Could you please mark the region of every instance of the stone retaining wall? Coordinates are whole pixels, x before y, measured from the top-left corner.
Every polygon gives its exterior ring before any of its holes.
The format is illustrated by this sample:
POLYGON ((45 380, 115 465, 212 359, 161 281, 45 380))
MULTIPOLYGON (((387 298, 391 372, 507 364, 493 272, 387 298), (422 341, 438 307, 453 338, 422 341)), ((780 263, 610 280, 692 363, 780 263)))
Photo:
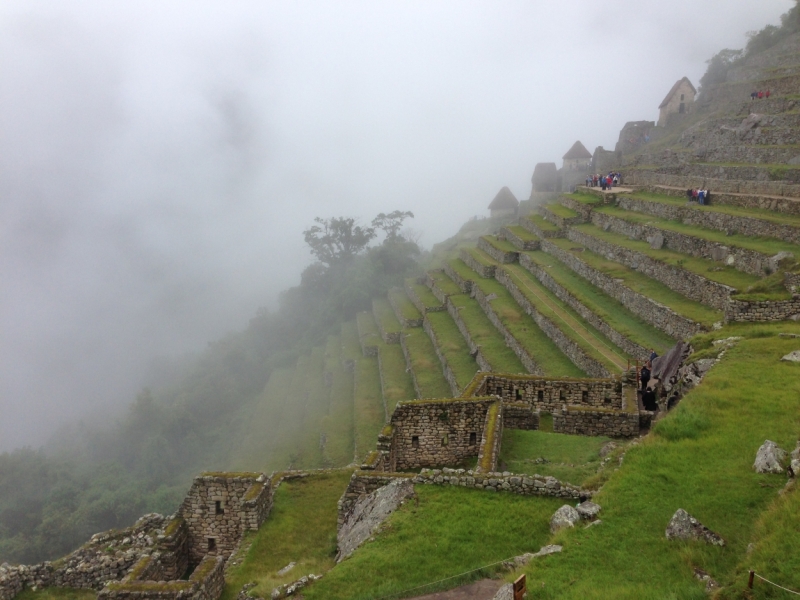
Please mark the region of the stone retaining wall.
MULTIPOLYGON (((563 195, 558 198, 558 203, 578 213, 581 218, 581 222, 587 222, 589 219, 592 212, 592 206, 583 203, 575 199, 565 195, 563 195)), ((587 189, 594 189, 592 188, 584 188, 587 189)))
POLYGON ((262 474, 207 473, 194 478, 193 484, 182 504, 179 512, 186 522, 189 532, 189 553, 190 561, 196 564, 207 555, 227 556, 234 551, 245 530, 256 530, 268 515, 272 504, 272 493, 270 481, 262 474))
POLYGON ((498 237, 502 236, 503 239, 505 239, 511 243, 518 249, 522 251, 531 250, 540 250, 540 244, 539 240, 524 240, 507 228, 502 228, 499 233, 498 237))
POLYGON ((689 271, 662 263, 642 253, 613 244, 572 229, 567 232, 568 239, 587 248, 592 251, 640 272, 666 285, 671 289, 687 297, 719 310, 724 310, 734 288, 714 282, 689 271))
POLYGON ((800 294, 794 294, 791 300, 779 301, 743 301, 731 299, 725 310, 725 321, 763 322, 780 321, 800 317, 800 294))
POLYGON ((500 249, 494 246, 487 240, 482 237, 478 239, 477 247, 495 260, 502 264, 512 263, 517 261, 519 254, 518 252, 506 251, 500 249))
POLYGON ((198 566, 187 581, 143 580, 126 580, 116 583, 111 583, 100 591, 97 600, 215 600, 221 596, 225 584, 224 575, 225 562, 222 557, 206 556, 198 566))
MULTIPOLYGON (((438 285, 436 280, 427 273, 426 274, 426 284, 436 298, 445 306, 449 294, 445 293, 438 285)), ((446 269, 436 269, 432 271, 442 272, 446 274, 446 269)))
POLYGON ((618 332, 605 321, 584 305, 567 290, 559 284, 542 268, 528 256, 523 254, 520 258, 520 264, 533 275, 547 288, 552 292, 562 301, 569 306, 593 326, 629 355, 643 360, 649 357, 650 351, 618 332))
POLYGON ((413 386, 415 390, 416 398, 420 399, 423 395, 419 386, 415 372, 412 366, 412 362, 406 341, 406 337, 404 334, 400 339, 400 343, 407 367, 408 372, 411 374, 413 386))
POLYGON ((540 240, 547 238, 561 238, 565 237, 564 229, 560 229, 555 231, 549 230, 544 230, 539 227, 532 220, 525 218, 520 218, 519 223, 523 228, 540 238, 540 240))
MULTIPOLYGON (((510 276, 503 269, 497 269, 496 278, 509 292, 525 313, 533 319, 539 327, 571 361, 589 375, 593 377, 609 377, 610 373, 603 364, 587 355, 583 349, 550 320, 542 315, 519 289, 510 276)), ((528 354, 515 339, 514 344, 519 347, 519 351, 511 345, 507 338, 506 343, 517 353, 521 360, 528 354), (525 352, 522 357, 519 352, 525 352)), ((541 368, 530 358, 531 363, 536 366, 536 370, 530 369, 523 359, 523 364, 533 374, 542 374, 541 368)), ((475 297, 484 305, 489 306, 488 302, 476 292, 475 297)), ((495 320, 500 321, 495 315, 495 320)))
POLYGON ((495 265, 483 265, 477 260, 466 250, 462 249, 459 256, 462 261, 480 276, 484 278, 490 278, 494 277, 495 265))
MULTIPOLYGON (((800 228, 755 218, 732 215, 714 212, 690 205, 682 206, 628 197, 621 194, 617 203, 619 207, 630 211, 648 214, 664 219, 680 221, 689 225, 704 227, 728 233, 738 233, 749 236, 759 236, 776 238, 791 243, 800 243, 800 228)), ((663 189, 648 185, 648 190, 657 193, 663 193, 663 189)))
POLYGON ((445 264, 444 268, 444 272, 459 286, 463 293, 470 294, 473 286, 474 281, 467 279, 463 278, 460 274, 453 269, 449 264, 445 264))
POLYGON ((438 312, 446 310, 443 305, 432 307, 426 306, 418 296, 411 285, 406 284, 404 288, 410 300, 423 316, 429 312, 438 312))
POLYGON ((597 409, 585 409, 569 406, 564 410, 553 412, 553 432, 576 435, 622 437, 634 437, 638 435, 640 430, 639 415, 637 411, 633 413, 620 411, 597 409))
POLYGON ((476 300, 490 321, 503 337, 506 345, 513 350, 528 372, 534 374, 543 374, 542 369, 519 342, 506 328, 492 307, 485 293, 476 285, 473 289, 473 296, 476 300))
POLYGON ((478 398, 441 401, 419 401, 399 402, 391 418, 391 424, 395 428, 393 440, 394 460, 393 471, 414 469, 429 466, 454 465, 469 457, 478 456, 480 442, 483 435, 486 414, 490 406, 497 402, 496 398, 478 398))
POLYGON ((504 402, 524 405, 535 411, 552 412, 561 410, 564 405, 575 405, 590 407, 624 409, 624 399, 621 380, 617 378, 593 379, 576 379, 570 378, 556 379, 547 377, 519 376, 489 373, 473 383, 465 390, 465 394, 475 395, 479 397, 492 395, 500 397, 504 402))
POLYGON ((481 348, 471 337, 469 330, 466 324, 460 316, 458 307, 448 298, 446 304, 448 313, 451 317, 464 338, 470 350, 470 354, 474 356, 477 363, 481 371, 492 371, 493 369, 491 365, 482 353, 481 348))
POLYGON ((503 410, 503 425, 505 429, 538 430, 540 425, 540 415, 539 411, 534 411, 529 404, 522 402, 503 402, 502 406, 503 410))
POLYGON ((678 314, 668 307, 630 289, 621 282, 598 271, 582 261, 569 252, 564 250, 552 243, 542 239, 542 249, 546 252, 553 255, 579 275, 586 279, 593 285, 612 297, 641 318, 662 331, 675 338, 685 340, 705 330, 703 326, 678 314))
POLYGON ((605 230, 648 242, 659 236, 663 239, 663 245, 671 250, 697 257, 716 261, 735 268, 740 271, 760 277, 770 274, 777 269, 777 262, 768 255, 745 248, 730 246, 658 227, 629 221, 613 215, 595 212, 591 218, 593 224, 605 230))
POLYGON ((563 217, 551 211, 545 206, 540 206, 538 209, 539 214, 546 220, 551 223, 562 229, 564 229, 571 225, 579 224, 583 222, 581 215, 579 214, 574 217, 563 217))
MULTIPOLYGON (((402 309, 398 304, 398 302, 393 294, 389 294, 388 299, 396 317, 403 327, 407 328, 418 327, 422 327, 423 319, 421 315, 419 318, 412 319, 406 318, 403 314, 402 309)), ((398 339, 395 343, 399 343, 399 335, 398 339)))
MULTIPOLYGON (((461 390, 454 373, 449 365, 445 356, 441 350, 441 345, 427 317, 423 324, 423 328, 429 337, 433 345, 434 349, 442 367, 443 374, 451 389, 451 392, 455 398, 460 395, 461 390)), ((415 389, 417 386, 415 379, 415 389)), ((417 388, 417 393, 421 396, 417 388)))

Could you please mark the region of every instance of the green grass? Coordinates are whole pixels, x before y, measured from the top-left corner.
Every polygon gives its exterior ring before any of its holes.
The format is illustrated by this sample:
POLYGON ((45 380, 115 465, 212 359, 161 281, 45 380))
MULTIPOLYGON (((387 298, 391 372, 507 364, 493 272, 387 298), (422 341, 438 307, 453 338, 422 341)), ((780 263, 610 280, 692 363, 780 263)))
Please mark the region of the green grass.
POLYGON ((496 236, 488 235, 486 236, 482 236, 481 240, 482 239, 491 246, 502 252, 513 252, 515 253, 519 251, 514 245, 507 241, 499 239, 496 236))
MULTIPOLYGON (((497 266, 499 263, 483 252, 478 249, 474 247, 469 247, 463 249, 466 253, 472 257, 476 262, 483 266, 489 267, 493 266, 497 266)), ((479 276, 473 272, 473 278, 479 276)))
POLYGON ((359 357, 362 353, 358 337, 358 328, 355 321, 348 321, 341 324, 341 357, 342 361, 352 361, 359 357))
POLYGON ((418 501, 407 502, 389 518, 380 535, 367 542, 348 559, 339 564, 322 579, 302 591, 306 600, 361 600, 391 597, 410 597, 454 587, 497 571, 492 569, 414 591, 410 589, 528 552, 537 552, 548 536, 549 517, 564 502, 558 499, 521 497, 501 492, 492 494, 478 490, 432 486, 416 486, 418 501))
POLYGON ((325 443, 323 453, 323 466, 343 466, 348 464, 352 461, 354 444, 353 431, 354 410, 353 405, 353 375, 345 370, 342 364, 342 341, 340 336, 330 336, 326 347, 325 364, 324 371, 331 374, 330 400, 328 414, 322 419, 322 428, 325 438, 325 443))
MULTIPOLYGON (((429 313, 427 317, 440 345, 439 349, 453 373, 460 389, 466 387, 479 369, 475 360, 470 354, 467 344, 455 323, 447 312, 429 313)), ((462 296, 453 296, 457 298, 462 296)))
POLYGON ((467 281, 474 281, 480 277, 465 263, 460 259, 453 259, 448 263, 455 273, 467 281))
POLYGON ((514 352, 505 344, 505 340, 497 329, 490 321, 476 301, 463 294, 450 297, 451 302, 457 307, 459 315, 466 327, 474 343, 481 347, 481 352, 491 366, 493 371, 508 373, 526 373, 526 370, 514 352))
POLYGON ((358 313, 356 317, 356 321, 358 329, 359 338, 368 338, 374 336, 380 337, 380 333, 374 316, 372 312, 364 311, 358 313))
POLYGON ((303 575, 324 573, 333 567, 336 549, 337 502, 347 485, 351 474, 348 469, 328 474, 314 475, 307 478, 283 482, 275 493, 274 504, 270 515, 258 532, 247 533, 242 547, 247 549, 240 557, 242 562, 227 574, 222 600, 234 600, 245 583, 254 582, 258 584, 249 593, 255 596, 269 598, 272 591, 277 586, 297 580, 303 575), (276 573, 291 562, 297 562, 296 566, 285 575, 279 577, 276 573))
POLYGON ((610 206, 605 206, 597 209, 597 212, 607 214, 630 222, 653 226, 665 230, 683 234, 723 245, 751 250, 765 255, 771 256, 783 251, 790 252, 796 256, 800 256, 800 246, 773 238, 742 235, 738 234, 726 235, 724 231, 686 224, 679 221, 662 219, 646 214, 628 211, 610 206))
POLYGON ((714 261, 691 256, 663 248, 659 250, 652 249, 647 241, 631 240, 626 236, 605 231, 591 224, 586 224, 573 227, 578 231, 611 244, 641 253, 664 264, 676 267, 739 290, 743 290, 755 284, 759 281, 758 277, 738 271, 732 267, 723 267, 714 261))
POLYGON ((629 356, 596 329, 570 307, 559 299, 526 270, 518 265, 507 265, 504 269, 521 292, 542 316, 548 319, 589 356, 603 365, 612 373, 624 368, 629 356), (544 302, 543 297, 549 302, 544 302))
POLYGON ((441 307, 442 303, 436 298, 427 286, 417 283, 415 279, 407 279, 405 283, 407 288, 410 288, 421 302, 425 308, 434 308, 441 307))
POLYGON ((330 396, 330 388, 325 385, 324 374, 324 347, 314 347, 311 353, 308 366, 299 375, 305 379, 307 390, 307 395, 301 418, 301 426, 296 435, 297 443, 297 460, 292 462, 297 466, 304 468, 320 468, 325 466, 320 438, 323 428, 323 421, 329 410, 330 396))
POLYGON ((442 271, 429 271, 428 274, 434 282, 434 285, 446 295, 453 295, 462 293, 460 288, 442 271))
POLYGON ((571 209, 560 204, 554 203, 556 204, 549 204, 544 206, 544 209, 551 213, 555 215, 566 219, 578 217, 578 213, 571 209))
POLYGON ((570 199, 575 200, 584 204, 593 206, 596 205, 603 205, 603 199, 599 196, 590 193, 576 192, 577 193, 565 194, 564 196, 570 199))
POLYGON ((599 450, 611 439, 603 436, 591 437, 570 435, 531 430, 504 429, 503 436, 501 458, 501 470, 517 473, 536 474, 553 477, 580 486, 589 477, 595 474, 600 466, 599 450), (536 459, 545 459, 546 462, 536 462, 536 459))
POLYGON ((380 361, 384 386, 383 391, 383 396, 389 416, 391 416, 397 403, 401 401, 415 399, 415 392, 411 375, 407 370, 407 367, 401 346, 397 344, 380 343, 379 347, 380 361))
POLYGON ((29 588, 25 589, 16 596, 14 600, 94 600, 97 596, 97 592, 93 590, 62 588, 54 588, 50 587, 41 589, 34 591, 29 588))
MULTIPOLYGON (((800 215, 796 215, 784 213, 779 213, 765 209, 749 208, 732 205, 716 204, 700 206, 687 204, 685 197, 679 197, 646 192, 637 192, 629 195, 634 198, 687 208, 685 209, 716 213, 767 221, 779 224, 800 227, 800 215)), ((712 191, 712 203, 713 201, 713 189, 712 191)))
POLYGON ((379 325, 379 329, 386 333, 396 333, 402 331, 402 326, 397 318, 391 305, 387 298, 373 298, 372 303, 373 311, 373 315, 376 321, 379 325))
POLYGON ((401 317, 408 321, 421 319, 422 315, 419 311, 409 299, 404 290, 398 288, 394 288, 388 292, 389 299, 394 306, 397 306, 401 317))
POLYGON ((385 411, 381 391, 377 357, 367 357, 361 356, 355 362, 354 383, 354 435, 357 461, 362 460, 367 453, 375 449, 378 434, 385 423, 385 411))
POLYGON ((556 232, 561 231, 559 227, 546 220, 539 214, 532 214, 526 218, 533 223, 540 231, 556 232))
POLYGON ((407 329, 404 338, 411 362, 411 367, 415 376, 423 398, 447 398, 452 395, 449 385, 444 377, 441 364, 436 354, 432 343, 428 335, 421 328, 407 329))
MULTIPOLYGON (((724 586, 731 586, 729 597, 739 597, 744 568, 751 563, 746 546, 760 535, 759 515, 771 509, 786 476, 756 474, 751 468, 756 451, 766 438, 793 449, 800 423, 800 365, 779 362, 780 356, 798 347, 797 339, 760 336, 796 328, 793 323, 772 326, 728 327, 714 334, 720 339, 736 333, 753 336, 727 352, 721 363, 709 373, 703 383, 684 398, 678 408, 657 425, 652 436, 627 451, 622 468, 614 472, 594 501, 603 506, 602 526, 562 533, 550 540, 565 545, 558 561, 532 563, 527 569, 529 586, 537 589, 539 598, 579 599, 705 598, 702 585, 693 575, 693 567, 701 567, 724 586), (699 543, 665 540, 664 530, 676 508, 683 508, 726 539, 724 549, 699 543)), ((792 548, 785 571, 781 561, 762 563, 765 576, 786 577, 785 582, 798 587, 797 531, 774 527, 769 553, 781 547, 792 548)), ((774 519, 788 523, 796 517, 782 513, 774 519)))
POLYGON ((641 319, 616 300, 592 285, 554 257, 542 251, 530 251, 526 253, 534 262, 545 270, 548 275, 606 323, 622 335, 645 348, 653 348, 661 354, 675 344, 674 339, 641 319))
POLYGON ((572 241, 565 239, 551 239, 550 241, 560 248, 571 253, 577 258, 594 269, 614 279, 620 280, 628 288, 670 308, 679 314, 691 320, 709 327, 714 323, 723 320, 723 313, 692 300, 674 291, 667 286, 639 272, 582 248, 572 241))
POLYGON ((505 227, 506 229, 520 239, 525 242, 532 242, 539 241, 538 235, 537 236, 526 229, 519 225, 513 225, 505 227))

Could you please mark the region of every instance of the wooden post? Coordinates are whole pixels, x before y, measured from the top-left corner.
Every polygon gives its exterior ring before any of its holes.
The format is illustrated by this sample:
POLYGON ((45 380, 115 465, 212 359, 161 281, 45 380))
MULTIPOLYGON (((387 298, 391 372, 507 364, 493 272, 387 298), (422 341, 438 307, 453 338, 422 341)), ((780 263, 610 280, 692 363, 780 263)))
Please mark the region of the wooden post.
POLYGON ((514 581, 513 586, 514 600, 523 600, 524 596, 527 591, 526 586, 526 575, 522 574, 518 579, 514 581))
POLYGON ((753 588, 754 578, 754 574, 755 574, 753 570, 749 570, 749 575, 748 588, 751 589, 753 588))

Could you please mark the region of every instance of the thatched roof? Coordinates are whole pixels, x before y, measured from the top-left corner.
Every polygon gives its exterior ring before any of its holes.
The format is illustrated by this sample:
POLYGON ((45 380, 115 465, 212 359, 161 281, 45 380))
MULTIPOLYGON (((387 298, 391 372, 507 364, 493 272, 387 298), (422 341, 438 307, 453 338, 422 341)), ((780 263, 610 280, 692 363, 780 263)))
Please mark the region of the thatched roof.
POLYGON ((569 151, 561 158, 566 159, 591 159, 592 155, 585 147, 580 141, 576 141, 569 151))
POLYGON ((687 77, 684 77, 675 83, 662 102, 658 108, 661 109, 667 105, 682 83, 685 82, 690 86, 692 92, 696 94, 696 90, 687 77))
POLYGON ((497 194, 488 207, 491 210, 516 209, 520 204, 508 187, 503 187, 497 194))

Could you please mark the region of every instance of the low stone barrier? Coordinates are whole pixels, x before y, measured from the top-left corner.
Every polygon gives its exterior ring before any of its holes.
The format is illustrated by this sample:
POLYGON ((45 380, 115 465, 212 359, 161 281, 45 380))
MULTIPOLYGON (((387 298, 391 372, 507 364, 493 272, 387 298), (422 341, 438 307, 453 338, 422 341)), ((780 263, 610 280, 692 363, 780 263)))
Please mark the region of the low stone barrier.
POLYGON ((634 437, 638 435, 640 430, 639 414, 622 411, 569 406, 564 410, 553 412, 553 432, 576 435, 622 437, 634 437))
POLYGON ((508 228, 501 228, 499 235, 511 243, 518 249, 522 251, 531 250, 539 250, 540 246, 539 240, 524 240, 518 236, 508 228))
POLYGON ((492 492, 503 491, 528 496, 548 496, 578 500, 591 497, 594 493, 560 481, 554 478, 537 475, 514 474, 509 472, 499 472, 480 473, 470 470, 444 468, 446 469, 424 469, 413 478, 414 484, 441 485, 447 485, 474 488, 492 492))
POLYGON ((540 412, 532 410, 531 406, 523 402, 503 402, 502 406, 503 410, 503 426, 507 429, 534 430, 538 430, 540 426, 540 412))
POLYGON ((678 314, 668 307, 630 289, 621 282, 598 271, 582 261, 571 253, 548 241, 542 239, 542 249, 546 252, 553 255, 579 275, 583 277, 644 320, 672 337, 685 340, 705 330, 703 326, 678 314))
MULTIPOLYGON (((444 305, 445 305, 450 294, 445 293, 439 286, 437 281, 428 273, 426 273, 426 284, 436 298, 444 305)), ((432 271, 436 271, 445 273, 445 269, 436 269, 432 271)))
POLYGON ((618 332, 605 321, 593 312, 576 298, 569 291, 554 280, 549 274, 528 256, 523 254, 520 258, 520 264, 533 275, 562 301, 573 309, 589 323, 629 355, 643 360, 649 357, 650 351, 618 332))
POLYGON ((568 239, 587 248, 592 251, 640 272, 666 285, 673 290, 687 297, 719 310, 724 310, 732 293, 736 291, 734 288, 712 281, 701 276, 683 269, 665 264, 642 253, 607 242, 572 229, 567 232, 568 239))
POLYGON ((207 556, 201 561, 188 580, 172 581, 140 580, 127 580, 111 583, 102 589, 98 595, 98 600, 126 600, 130 599, 143 600, 215 600, 221 596, 224 585, 224 568, 225 562, 222 557, 207 556))
POLYGON ((502 436, 504 425, 504 411, 500 402, 496 402, 490 406, 486 412, 482 438, 480 444, 476 472, 493 472, 497 468, 502 444, 502 436))
POLYGON ((493 278, 495 270, 495 265, 484 265, 474 258, 472 254, 466 250, 462 249, 459 256, 461 260, 481 277, 486 278, 493 278))
POLYGON ((453 269, 449 264, 445 264, 444 269, 445 273, 456 283, 463 293, 470 294, 474 283, 473 280, 463 278, 460 274, 453 269))
POLYGON ((416 293, 412 286, 406 284, 404 288, 410 300, 423 316, 429 312, 437 312, 444 311, 445 309, 444 305, 436 306, 426 306, 416 293))
POLYGON ((777 301, 744 301, 731 299, 725 309, 725 319, 728 323, 732 321, 753 322, 764 322, 781 321, 800 317, 800 294, 794 294, 791 300, 777 301))
POLYGON ((478 239, 477 248, 484 252, 498 262, 504 264, 513 263, 517 261, 519 254, 518 252, 506 251, 496 247, 488 240, 483 237, 478 239))
MULTIPOLYGON (((592 210, 592 206, 579 201, 566 195, 561 195, 558 200, 558 203, 574 211, 579 214, 581 218, 581 222, 587 222, 591 216, 592 210)), ((604 195, 600 194, 601 198, 606 199, 604 195)), ((594 188, 584 188, 587 190, 591 190, 594 188)))
POLYGON ((400 343, 407 367, 408 372, 411 374, 413 386, 415 390, 416 398, 422 398, 423 395, 419 386, 415 372, 412 366, 412 362, 406 341, 406 337, 404 334, 400 339, 400 343))
MULTIPOLYGON (((405 317, 397 299, 394 294, 389 294, 388 299, 396 317, 403 327, 409 328, 416 327, 421 327, 423 320, 422 316, 413 319, 405 317)), ((395 343, 399 343, 399 334, 398 339, 395 343)))
POLYGON ((564 229, 552 230, 546 230, 541 228, 533 221, 527 218, 519 218, 519 224, 526 230, 540 238, 540 240, 548 238, 561 238, 565 237, 564 229))

